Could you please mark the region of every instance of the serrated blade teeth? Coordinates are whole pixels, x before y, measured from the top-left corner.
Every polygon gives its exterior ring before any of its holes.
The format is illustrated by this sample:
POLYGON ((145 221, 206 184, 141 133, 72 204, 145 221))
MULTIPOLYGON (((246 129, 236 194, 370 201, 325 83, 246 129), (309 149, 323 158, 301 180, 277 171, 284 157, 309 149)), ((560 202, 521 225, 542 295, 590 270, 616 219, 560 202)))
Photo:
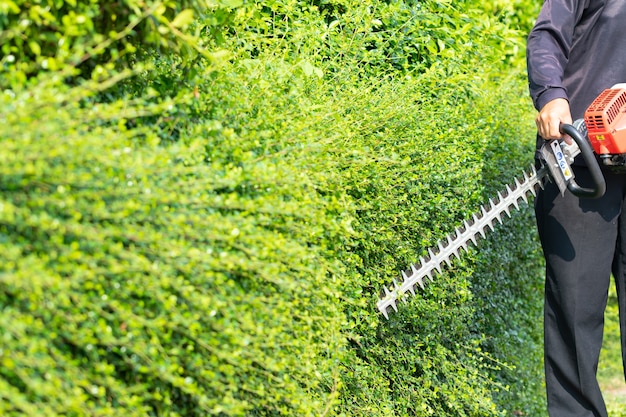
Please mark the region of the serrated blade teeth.
MULTIPOLYGON (((417 281, 418 285, 423 289, 425 288, 424 285, 423 279, 422 277, 418 277, 416 281, 417 281)), ((430 275, 428 275, 431 280, 432 282, 432 278, 430 278, 430 275)), ((412 286, 413 288, 416 286, 412 286)))
POLYGON ((464 220, 461 226, 436 244, 435 249, 431 248, 427 250, 428 258, 420 257, 419 266, 411 264, 410 271, 402 272, 403 283, 399 284, 394 280, 392 289, 384 287, 385 295, 377 304, 380 310, 387 319, 389 307, 397 311, 396 300, 401 297, 403 301, 407 301, 408 293, 415 295, 416 286, 424 287, 424 276, 433 281, 434 272, 442 273, 442 267, 444 263, 451 265, 454 257, 460 259, 461 251, 468 251, 470 242, 477 246, 479 237, 486 238, 487 229, 494 230, 497 224, 503 223, 503 213, 511 218, 511 210, 514 206, 519 211, 521 200, 528 204, 528 194, 536 195, 536 185, 543 187, 542 179, 549 171, 545 166, 538 171, 532 165, 529 173, 524 173, 522 181, 515 179, 513 186, 506 185, 505 190, 498 192, 496 198, 489 199, 488 206, 482 206, 478 213, 473 214, 469 220, 464 220))

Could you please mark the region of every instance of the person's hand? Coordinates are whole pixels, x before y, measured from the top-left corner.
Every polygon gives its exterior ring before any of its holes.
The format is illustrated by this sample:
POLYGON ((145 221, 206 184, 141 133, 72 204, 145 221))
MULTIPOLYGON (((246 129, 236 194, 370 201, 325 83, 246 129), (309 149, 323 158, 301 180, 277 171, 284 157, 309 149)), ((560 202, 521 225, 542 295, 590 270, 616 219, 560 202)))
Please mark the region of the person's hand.
POLYGON ((572 139, 567 135, 562 134, 559 129, 561 124, 572 124, 572 116, 571 116, 569 103, 566 99, 558 98, 548 102, 548 103, 540 110, 535 119, 538 133, 541 137, 547 140, 558 139, 564 139, 568 144, 572 144, 572 139))

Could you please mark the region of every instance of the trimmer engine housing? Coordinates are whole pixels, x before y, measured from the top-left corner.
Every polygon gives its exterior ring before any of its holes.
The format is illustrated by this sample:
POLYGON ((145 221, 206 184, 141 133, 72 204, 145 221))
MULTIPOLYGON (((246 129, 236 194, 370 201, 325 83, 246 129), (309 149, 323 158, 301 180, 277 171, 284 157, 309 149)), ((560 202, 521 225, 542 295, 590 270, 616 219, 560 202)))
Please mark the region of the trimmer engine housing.
POLYGON ((622 167, 626 166, 626 84, 619 84, 611 88, 604 90, 591 104, 587 109, 584 116, 584 121, 588 132, 588 136, 595 153, 600 157, 605 166, 622 167))

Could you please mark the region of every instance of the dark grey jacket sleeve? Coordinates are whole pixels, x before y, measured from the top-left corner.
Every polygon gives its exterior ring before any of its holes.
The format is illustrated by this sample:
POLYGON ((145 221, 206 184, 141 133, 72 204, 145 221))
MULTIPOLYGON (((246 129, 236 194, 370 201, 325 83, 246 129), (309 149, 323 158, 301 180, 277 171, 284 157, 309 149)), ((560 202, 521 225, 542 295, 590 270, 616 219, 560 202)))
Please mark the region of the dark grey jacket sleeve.
POLYGON ((585 7, 589 0, 545 0, 536 22, 528 37, 527 44, 527 66, 530 95, 537 110, 541 109, 545 104, 554 99, 559 98, 568 99, 567 91, 563 84, 563 77, 569 58, 573 42, 576 24, 581 20, 585 7))

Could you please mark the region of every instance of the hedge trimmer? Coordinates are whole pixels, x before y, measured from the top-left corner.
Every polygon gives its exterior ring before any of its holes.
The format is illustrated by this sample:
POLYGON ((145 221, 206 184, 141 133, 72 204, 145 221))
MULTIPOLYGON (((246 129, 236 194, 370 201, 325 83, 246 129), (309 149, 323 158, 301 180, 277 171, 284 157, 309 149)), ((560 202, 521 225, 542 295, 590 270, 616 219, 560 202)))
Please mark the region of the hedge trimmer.
POLYGON ((450 265, 454 257, 460 258, 462 251, 467 251, 470 242, 476 246, 479 238, 484 238, 488 229, 494 230, 497 222, 502 223, 505 212, 510 218, 512 208, 519 210, 521 201, 527 202, 530 195, 536 196, 537 186, 543 186, 544 179, 553 180, 563 194, 567 190, 577 196, 585 198, 599 198, 604 194, 606 187, 597 156, 604 166, 620 169, 626 168, 626 84, 619 84, 602 92, 586 110, 584 118, 576 121, 573 125, 561 125, 561 132, 573 138, 573 142, 569 144, 561 140, 546 141, 540 151, 541 156, 539 169, 533 167, 520 179, 516 179, 514 184, 508 186, 493 199, 453 232, 437 243, 436 247, 428 249, 428 255, 419 259, 418 264, 412 264, 409 270, 402 272, 402 283, 395 281, 391 287, 383 287, 383 297, 378 301, 377 307, 387 319, 390 309, 398 311, 397 300, 406 301, 409 293, 415 296, 417 287, 424 289, 425 278, 432 280, 435 273, 441 273, 443 263, 450 265), (590 189, 577 185, 570 165, 580 153, 590 172, 594 184, 590 189))

